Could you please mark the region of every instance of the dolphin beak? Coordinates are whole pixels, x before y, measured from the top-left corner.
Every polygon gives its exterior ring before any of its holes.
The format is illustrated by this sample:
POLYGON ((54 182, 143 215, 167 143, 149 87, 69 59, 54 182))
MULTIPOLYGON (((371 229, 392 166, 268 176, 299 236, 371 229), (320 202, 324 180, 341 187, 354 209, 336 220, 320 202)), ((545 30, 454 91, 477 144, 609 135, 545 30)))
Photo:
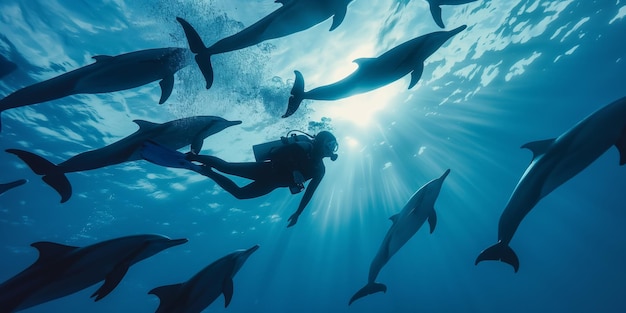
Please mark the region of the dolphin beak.
POLYGON ((246 258, 247 258, 261 246, 257 245, 259 244, 255 245, 245 251, 245 253, 244 253, 246 258))
POLYGON ((466 25, 462 25, 448 32, 450 38, 454 36, 467 28, 467 26, 466 25))
POLYGON ((448 175, 450 173, 450 169, 447 169, 442 175, 439 179, 439 180, 443 181, 448 175))
POLYGON ((235 121, 227 121, 227 127, 228 127, 241 124, 243 122, 239 120, 235 121))
POLYGON ((177 246, 188 242, 188 239, 184 238, 182 239, 176 239, 170 240, 169 244, 170 244, 171 247, 177 246))

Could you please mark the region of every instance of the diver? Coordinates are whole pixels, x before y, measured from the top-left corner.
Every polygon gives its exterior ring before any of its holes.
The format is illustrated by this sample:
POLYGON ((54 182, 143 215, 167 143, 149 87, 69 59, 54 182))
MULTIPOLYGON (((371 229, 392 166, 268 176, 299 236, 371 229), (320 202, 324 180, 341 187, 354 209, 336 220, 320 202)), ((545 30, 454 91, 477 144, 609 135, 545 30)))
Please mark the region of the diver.
POLYGON ((338 143, 334 135, 327 131, 321 131, 314 136, 301 132, 305 135, 288 134, 279 140, 253 146, 256 162, 228 162, 214 156, 195 154, 191 152, 185 154, 160 146, 153 142, 145 142, 142 151, 142 157, 151 162, 163 166, 189 169, 210 178, 222 188, 238 199, 248 199, 263 196, 280 187, 288 187, 293 195, 305 189, 304 183, 310 180, 297 209, 288 219, 288 227, 295 225, 300 215, 311 199, 325 173, 324 158, 328 157, 334 162, 337 158, 338 143), (252 180, 250 184, 240 187, 222 173, 241 177, 252 180))

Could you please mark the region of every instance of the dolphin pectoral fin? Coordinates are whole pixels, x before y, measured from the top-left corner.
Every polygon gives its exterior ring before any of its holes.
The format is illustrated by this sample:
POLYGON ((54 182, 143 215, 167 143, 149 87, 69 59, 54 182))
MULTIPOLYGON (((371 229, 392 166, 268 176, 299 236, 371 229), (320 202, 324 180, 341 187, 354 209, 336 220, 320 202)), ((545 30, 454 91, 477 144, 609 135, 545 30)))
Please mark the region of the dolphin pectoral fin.
POLYGON ((442 19, 442 11, 440 6, 434 3, 430 0, 428 0, 429 5, 431 14, 433 18, 437 25, 441 28, 445 28, 445 26, 442 19))
POLYGON ((409 89, 413 88, 420 79, 422 75, 424 67, 422 62, 412 71, 411 76, 411 80, 409 85, 408 88, 409 89))
POLYGON ((99 301, 111 292, 121 281, 125 275, 135 259, 145 250, 149 243, 145 243, 138 248, 134 250, 113 268, 113 270, 106 275, 105 280, 102 286, 95 292, 91 296, 92 298, 95 297, 94 301, 99 301))
POLYGON ((381 292, 386 293, 387 289, 386 285, 380 283, 370 282, 365 286, 355 293, 351 298, 349 302, 349 306, 350 305, 356 300, 365 296, 379 292, 381 292))
POLYGON ((490 260, 501 261, 513 266, 515 272, 517 273, 519 268, 519 260, 517 256, 510 246, 499 241, 496 244, 482 251, 475 261, 475 265, 482 261, 486 260, 490 260))
POLYGON ((333 19, 333 22, 329 31, 332 31, 338 27, 343 21, 347 12, 347 6, 342 6, 339 10, 335 12, 333 19))
POLYGON ((166 308, 171 307, 176 300, 180 290, 182 287, 183 283, 179 283, 177 284, 167 285, 158 287, 153 289, 148 292, 148 294, 154 294, 160 299, 160 303, 157 312, 160 312, 166 308))
POLYGON ((205 138, 200 135, 197 135, 193 140, 191 144, 191 152, 198 155, 202 148, 204 139, 205 138))
POLYGON ((537 141, 527 143, 521 146, 521 148, 525 148, 531 150, 532 153, 533 151, 533 160, 537 157, 544 154, 548 150, 555 140, 556 139, 553 138, 549 139, 537 141))
POLYGON ((222 291, 224 295, 225 303, 225 307, 228 307, 232 299, 233 294, 234 290, 233 282, 232 278, 229 277, 224 279, 222 287, 222 291))
POLYGON ((434 231, 437 223, 437 218, 436 211, 433 209, 429 215, 428 218, 428 222, 430 227, 430 231, 431 235, 434 231))
POLYGON ((72 188, 70 182, 61 170, 56 165, 37 155, 29 152, 17 149, 7 149, 6 152, 14 154, 27 164, 36 175, 43 175, 42 180, 47 184, 57 191, 57 192, 61 197, 61 203, 67 202, 72 194, 72 188))
POLYGON ((124 276, 127 272, 130 266, 130 263, 126 263, 122 264, 119 264, 106 276, 104 284, 95 292, 91 296, 91 298, 95 297, 94 301, 99 301, 111 292, 121 281, 124 276))
POLYGON ((302 75, 298 70, 294 71, 295 77, 294 84, 291 91, 291 96, 288 102, 288 107, 285 113, 281 118, 285 118, 291 116, 299 107, 304 97, 304 80, 302 75))
POLYGON ((626 164, 626 127, 622 132, 622 133, 616 144, 615 144, 619 152, 620 156, 620 165, 622 165, 626 164))
POLYGON ((165 77, 160 81, 161 90, 162 92, 161 97, 158 104, 162 104, 168 99, 172 92, 174 83, 174 75, 170 75, 165 77))

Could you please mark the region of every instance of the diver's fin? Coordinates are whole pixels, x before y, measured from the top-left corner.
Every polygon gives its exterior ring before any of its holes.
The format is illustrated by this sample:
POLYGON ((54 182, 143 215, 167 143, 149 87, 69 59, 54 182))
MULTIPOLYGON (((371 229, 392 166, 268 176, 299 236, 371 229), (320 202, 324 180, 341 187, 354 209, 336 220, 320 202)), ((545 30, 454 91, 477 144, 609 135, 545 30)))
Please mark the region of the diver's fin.
POLYGON ((205 79, 206 83, 206 89, 208 89, 212 86, 213 80, 213 73, 212 66, 210 60, 210 54, 196 30, 185 20, 177 16, 177 20, 181 25, 185 33, 190 49, 195 54, 195 60, 203 75, 205 79))
POLYGON ((370 282, 365 286, 355 293, 352 297, 349 302, 349 306, 350 305, 356 300, 365 296, 378 292, 386 292, 387 288, 384 284, 374 282, 370 282))
POLYGON ((70 183, 65 175, 58 167, 58 166, 35 154, 25 151, 17 149, 7 149, 6 152, 14 154, 27 164, 36 175, 43 175, 42 180, 56 190, 61 197, 61 203, 67 202, 72 194, 72 188, 70 183))
POLYGON ((295 75, 295 79, 294 84, 291 91, 291 95, 288 103, 288 107, 285 113, 281 118, 285 118, 291 116, 299 107, 304 97, 304 80, 300 71, 294 71, 295 75))
POLYGON ((163 104, 168 99, 172 92, 174 83, 174 75, 170 75, 165 77, 160 81, 161 92, 162 91, 161 97, 159 101, 159 104, 163 104))
POLYGON ((201 167, 186 159, 185 154, 175 150, 170 149, 152 141, 147 141, 142 144, 141 151, 141 156, 148 161, 155 164, 167 167, 189 169, 189 170, 200 171, 201 167))
POLYGON ((475 261, 475 265, 482 261, 487 260, 493 260, 500 261, 504 262, 513 266, 515 272, 517 272, 519 268, 519 260, 517 256, 513 250, 508 245, 499 241, 496 244, 482 251, 475 261))

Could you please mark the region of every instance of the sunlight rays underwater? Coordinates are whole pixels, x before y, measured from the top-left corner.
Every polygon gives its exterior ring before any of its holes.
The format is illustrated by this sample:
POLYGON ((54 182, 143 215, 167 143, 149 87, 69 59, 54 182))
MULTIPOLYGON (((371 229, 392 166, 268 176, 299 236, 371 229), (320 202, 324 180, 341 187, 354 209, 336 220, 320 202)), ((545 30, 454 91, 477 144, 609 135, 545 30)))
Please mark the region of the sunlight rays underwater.
MULTIPOLYGON (((208 264, 234 250, 261 244, 235 278, 235 296, 227 309, 220 298, 206 310, 218 312, 347 312, 354 309, 369 312, 485 312, 512 311, 622 312, 626 275, 620 269, 625 260, 622 194, 626 184, 614 147, 565 185, 541 201, 523 221, 511 244, 523 264, 516 275, 506 263, 473 264, 477 254, 496 241, 498 221, 508 199, 533 154, 520 148, 524 143, 558 136, 597 109, 623 96, 626 47, 623 41, 626 6, 623 1, 481 1, 442 8, 446 31, 466 23, 468 27, 426 59, 421 80, 409 91, 409 75, 377 90, 333 101, 306 100, 293 116, 281 120, 293 83, 294 69, 304 73, 306 91, 341 80, 356 69, 353 59, 377 56, 412 38, 440 30, 432 20, 426 0, 352 1, 343 24, 329 33, 330 19, 300 33, 212 57, 216 81, 209 91, 195 62, 176 73, 172 95, 164 105, 157 105, 161 92, 158 83, 109 94, 80 95, 2 112, 1 149, 16 148, 31 151, 57 163, 79 153, 112 143, 138 130, 132 119, 143 119, 160 123, 193 115, 215 115, 244 123, 207 138, 201 152, 232 161, 253 161, 251 145, 276 139, 292 128, 315 132, 328 128, 339 138, 339 160, 327 163, 325 178, 295 227, 286 230, 287 220, 301 199, 282 190, 254 200, 236 200, 203 176, 180 169, 166 169, 141 160, 87 172, 67 174, 74 187, 74 197, 65 205, 58 204, 58 196, 13 155, 0 155, 6 170, 2 182, 28 177, 29 183, 3 194, 0 203, 0 242, 3 258, 2 280, 13 276, 36 258, 36 250, 24 248, 34 241, 48 240, 79 246, 129 234, 158 233, 175 238, 188 237, 190 242, 135 265, 113 293, 95 305, 89 297, 98 287, 32 308, 26 312, 47 312, 74 307, 95 312, 154 312, 160 301, 146 292, 155 287, 183 281, 208 264), (388 218, 399 212, 414 191, 451 168, 435 206, 439 226, 429 235, 427 223, 383 268, 376 280, 388 285, 388 292, 371 295, 347 306, 350 296, 366 283, 370 264, 392 222, 388 218)), ((2 3, 0 48, 20 69, 0 80, 0 93, 4 96, 18 89, 91 63, 93 54, 113 55, 158 47, 187 47, 187 40, 175 17, 187 18, 208 45, 240 30, 281 6, 271 1, 115 1, 95 2, 6 1, 2 3)))

